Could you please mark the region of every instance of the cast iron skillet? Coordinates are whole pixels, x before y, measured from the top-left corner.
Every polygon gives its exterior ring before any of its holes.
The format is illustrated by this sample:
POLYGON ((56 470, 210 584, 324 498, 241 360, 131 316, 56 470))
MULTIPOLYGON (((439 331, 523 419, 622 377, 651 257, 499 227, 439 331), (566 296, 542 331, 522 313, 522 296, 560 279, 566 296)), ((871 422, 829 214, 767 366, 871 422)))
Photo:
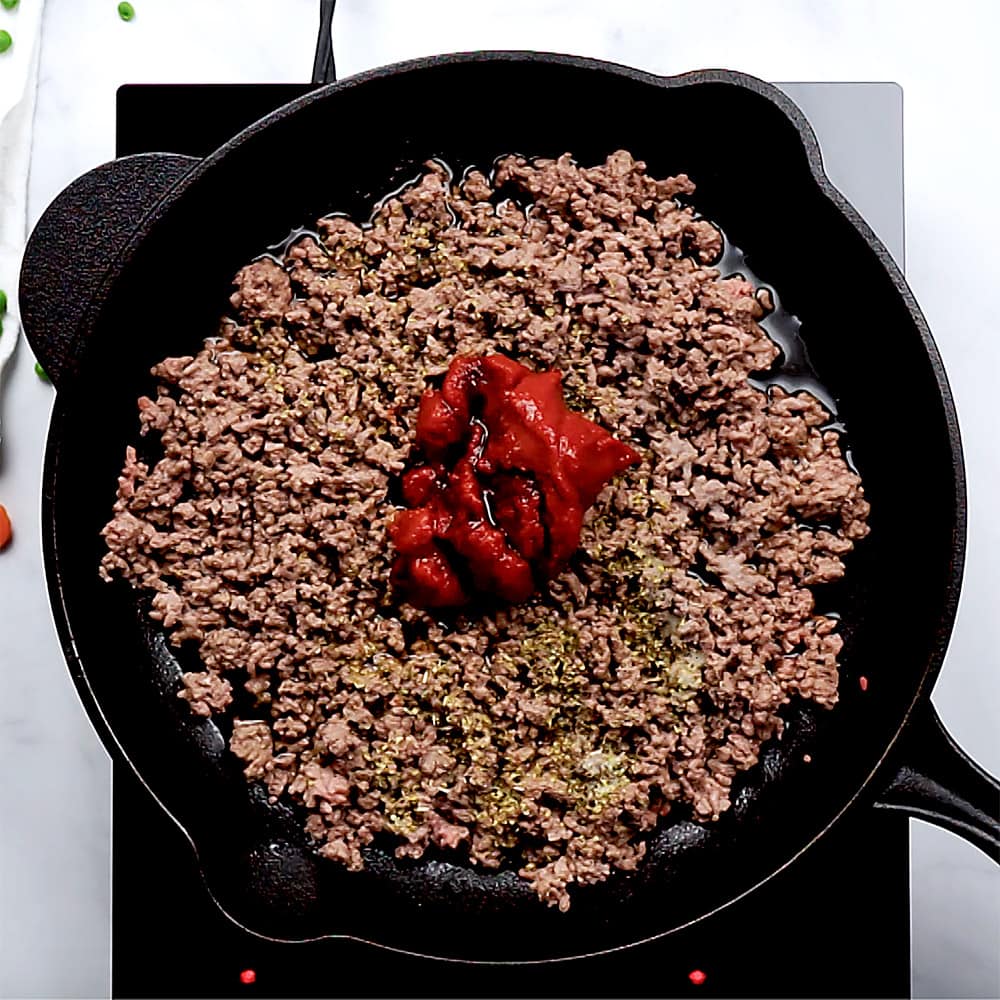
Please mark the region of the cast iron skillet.
POLYGON ((27 245, 21 280, 21 311, 28 339, 58 388, 45 461, 43 508, 44 549, 52 606, 71 673, 105 743, 117 759, 131 766, 192 841, 209 891, 229 917, 256 933, 287 941, 346 934, 410 952, 477 961, 548 960, 607 950, 672 931, 717 909, 766 881, 829 830, 847 809, 897 808, 952 829, 996 857, 998 785, 961 753, 941 727, 928 699, 949 638, 959 593, 965 533, 965 489, 957 419, 937 348, 901 274, 877 238, 825 177, 815 136, 799 110, 774 87, 735 72, 707 71, 666 78, 591 60, 522 51, 439 56, 379 69, 312 92, 248 128, 203 162, 165 154, 132 157, 101 166, 66 188, 42 218, 27 245), (176 695, 181 666, 128 588, 99 582, 100 529, 109 517, 125 446, 137 438, 136 398, 154 387, 148 368, 166 355, 195 351, 226 309, 231 277, 239 267, 292 228, 336 209, 366 216, 374 197, 408 179, 433 155, 459 168, 512 151, 548 156, 568 151, 591 164, 621 146, 647 161, 654 176, 686 171, 698 181, 697 206, 747 252, 751 265, 803 322, 802 332, 819 376, 836 395, 872 507, 872 534, 851 557, 846 581, 817 595, 823 607, 841 611, 845 639, 841 703, 832 713, 801 703, 790 706, 786 738, 765 748, 761 765, 739 779, 732 810, 717 824, 702 827, 678 814, 656 835, 641 870, 577 892, 565 916, 543 907, 512 871, 484 874, 446 854, 404 864, 378 844, 363 873, 351 874, 313 854, 291 807, 270 805, 225 749, 226 723, 195 719, 176 695))

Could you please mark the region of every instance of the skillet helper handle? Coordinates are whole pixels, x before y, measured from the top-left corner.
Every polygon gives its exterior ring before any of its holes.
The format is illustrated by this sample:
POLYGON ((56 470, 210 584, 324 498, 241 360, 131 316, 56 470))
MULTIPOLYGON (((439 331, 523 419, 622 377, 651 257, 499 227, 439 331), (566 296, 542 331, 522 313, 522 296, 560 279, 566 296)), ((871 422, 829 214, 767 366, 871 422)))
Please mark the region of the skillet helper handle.
POLYGON ((996 862, 1000 863, 1000 783, 978 766, 957 744, 944 727, 932 705, 926 701, 907 728, 900 750, 900 763, 897 772, 875 803, 878 808, 897 810, 932 823, 952 832, 978 847, 996 862))
POLYGON ((20 273, 19 304, 22 327, 33 352, 56 388, 74 368, 82 345, 82 322, 109 268, 149 210, 198 162, 195 158, 171 154, 139 154, 103 164, 74 181, 56 197, 39 220, 27 242, 20 273))

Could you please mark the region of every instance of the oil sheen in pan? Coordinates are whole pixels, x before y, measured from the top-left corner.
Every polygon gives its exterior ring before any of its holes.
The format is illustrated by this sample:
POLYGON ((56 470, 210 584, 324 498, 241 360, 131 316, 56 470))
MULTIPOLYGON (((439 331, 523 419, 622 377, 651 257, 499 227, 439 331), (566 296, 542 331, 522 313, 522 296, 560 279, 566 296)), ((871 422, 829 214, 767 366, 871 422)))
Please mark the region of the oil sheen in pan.
POLYGON ((759 301, 769 298, 771 307, 759 324, 782 352, 770 369, 750 377, 750 384, 765 392, 777 385, 789 393, 806 392, 816 397, 831 416, 821 429, 838 433, 845 460, 852 471, 857 472, 847 437, 847 429, 839 414, 836 399, 830 390, 823 384, 810 359, 807 347, 801 333, 803 325, 799 318, 783 307, 779 294, 772 286, 763 281, 750 267, 745 252, 730 242, 725 233, 719 230, 723 240, 723 253, 714 265, 723 277, 741 276, 750 282, 757 291, 759 301))
POLYGON ((808 351, 801 335, 802 322, 782 306, 780 297, 774 288, 761 280, 750 268, 745 252, 730 242, 727 236, 720 231, 724 242, 723 254, 714 265, 723 277, 741 276, 751 283, 759 293, 765 291, 773 306, 759 324, 781 350, 781 356, 770 370, 751 379, 752 384, 765 391, 769 386, 779 386, 791 393, 805 391, 815 396, 829 412, 834 421, 838 417, 836 402, 829 390, 821 383, 808 355, 808 351))

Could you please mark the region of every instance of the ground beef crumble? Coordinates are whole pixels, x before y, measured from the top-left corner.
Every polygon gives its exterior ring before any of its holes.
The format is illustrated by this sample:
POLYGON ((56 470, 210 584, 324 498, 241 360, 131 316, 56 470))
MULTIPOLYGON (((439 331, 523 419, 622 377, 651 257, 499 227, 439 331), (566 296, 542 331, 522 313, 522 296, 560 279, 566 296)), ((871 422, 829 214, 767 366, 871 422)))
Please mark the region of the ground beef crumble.
POLYGON ((754 388, 747 376, 772 366, 779 351, 758 324, 762 309, 746 279, 718 275, 722 235, 680 202, 695 190, 686 175, 658 181, 622 150, 594 169, 559 160, 502 159, 490 178, 475 169, 458 181, 432 161, 417 181, 383 203, 369 226, 331 215, 278 259, 261 258, 237 276, 233 315, 196 356, 168 358, 154 368, 158 394, 139 400, 140 427, 163 448, 154 464, 128 448, 101 568, 151 596, 151 613, 176 645, 191 644, 203 668, 184 675, 180 696, 201 716, 228 710, 234 684, 249 691, 257 709, 235 720, 230 746, 251 779, 303 806, 321 854, 356 869, 363 865, 362 848, 380 833, 393 835, 399 856, 420 857, 429 846, 461 852, 488 869, 512 857, 544 901, 567 908, 570 886, 636 867, 646 849, 644 837, 677 802, 708 822, 727 809, 733 775, 755 764, 762 742, 781 733, 780 708, 795 694, 830 707, 837 701, 839 637, 834 619, 816 614, 811 587, 841 578, 844 557, 867 532, 867 503, 822 405, 812 395, 754 388), (408 458, 420 394, 456 355, 499 351, 533 367, 562 370, 568 403, 641 451, 644 459, 607 488, 591 511, 572 567, 523 606, 467 614, 446 626, 394 600, 388 585, 393 484, 408 458))

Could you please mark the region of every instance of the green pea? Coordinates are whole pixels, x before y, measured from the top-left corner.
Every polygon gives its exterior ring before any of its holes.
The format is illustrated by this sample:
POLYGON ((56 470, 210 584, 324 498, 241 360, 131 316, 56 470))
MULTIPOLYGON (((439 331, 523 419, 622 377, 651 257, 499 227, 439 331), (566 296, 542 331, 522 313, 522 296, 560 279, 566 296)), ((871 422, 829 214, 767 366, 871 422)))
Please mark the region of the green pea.
POLYGON ((5 30, 0 30, 0 53, 6 52, 12 46, 12 38, 9 32, 5 30))
POLYGON ((6 293, 0 288, 0 316, 4 315, 7 311, 8 306, 8 302, 6 293))
POLYGON ((128 2, 120 2, 117 9, 119 16, 123 21, 129 21, 133 19, 135 15, 135 10, 132 4, 128 2))
POLYGON ((9 11, 12 10, 18 6, 19 0, 0 0, 0 6, 9 11))
POLYGON ((40 363, 36 362, 34 368, 36 375, 42 380, 46 382, 50 382, 51 381, 49 377, 43 368, 40 363))

